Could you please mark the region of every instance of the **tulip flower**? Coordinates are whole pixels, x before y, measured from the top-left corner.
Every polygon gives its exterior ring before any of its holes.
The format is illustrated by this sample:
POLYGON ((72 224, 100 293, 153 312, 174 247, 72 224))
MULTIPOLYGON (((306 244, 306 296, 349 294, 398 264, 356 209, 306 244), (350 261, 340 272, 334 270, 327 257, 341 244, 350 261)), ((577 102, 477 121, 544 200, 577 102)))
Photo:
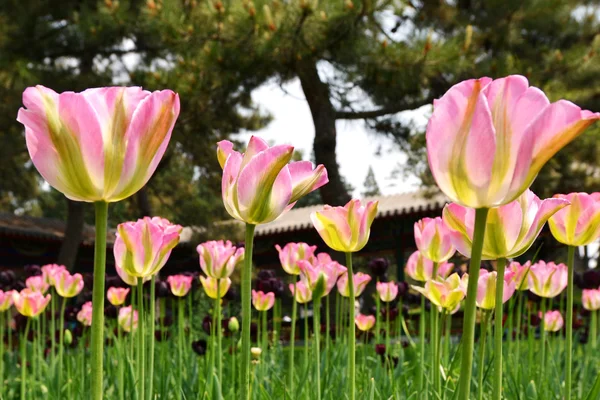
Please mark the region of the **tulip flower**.
POLYGON ((414 225, 414 233, 416 245, 423 256, 437 263, 445 262, 452 257, 456 250, 451 240, 450 232, 444 221, 439 217, 434 218, 424 218, 418 221, 414 225))
MULTIPOLYGON (((482 258, 492 260, 503 258, 514 258, 519 256, 529 249, 550 217, 569 204, 567 200, 555 198, 540 200, 531 190, 527 190, 514 201, 499 207, 490 209, 487 218, 484 239, 482 258)), ((473 230, 475 218, 475 210, 452 202, 443 209, 443 219, 451 233, 450 234, 453 243, 461 254, 470 257, 473 239, 473 230)))
POLYGON ((582 110, 573 103, 563 100, 551 103, 540 89, 529 87, 527 79, 522 76, 515 75, 499 79, 482 78, 464 81, 450 88, 442 98, 434 101, 434 110, 427 127, 426 137, 429 166, 437 185, 451 200, 464 206, 475 208, 488 208, 510 203, 523 193, 531 184, 543 166, 554 154, 584 131, 587 127, 600 118, 600 114, 582 110))
POLYGON ((255 359, 259 359, 262 353, 262 349, 259 347, 252 347, 250 351, 253 358, 255 359))
MULTIPOLYGON (((425 282, 432 279, 434 263, 429 259, 423 256, 421 252, 417 250, 409 257, 405 268, 405 272, 411 279, 422 282, 425 282)), ((443 262, 438 265, 437 272, 437 276, 445 278, 451 273, 454 267, 453 263, 443 262)))
POLYGON ((92 322, 92 303, 89 301, 83 304, 81 309, 78 313, 77 316, 77 320, 82 324, 85 326, 91 326, 92 322))
POLYGON ((52 286, 54 286, 55 282, 55 277, 61 272, 67 270, 65 266, 63 265, 53 264, 49 264, 41 267, 42 273, 42 275, 47 283, 52 286))
POLYGON ((296 302, 302 304, 307 303, 312 300, 312 292, 306 283, 300 281, 295 284, 289 284, 289 288, 292 295, 295 298, 296 302))
MULTIPOLYGON (((488 272, 487 270, 482 269, 479 274, 477 297, 476 303, 478 307, 487 310, 491 310, 495 308, 496 298, 496 289, 497 271, 488 272)), ((511 273, 506 273, 504 276, 502 303, 506 303, 515 292, 515 282, 511 273)))
POLYGON ((199 255, 201 268, 206 275, 217 279, 230 277, 235 268, 244 258, 244 248, 237 248, 229 241, 218 240, 220 241, 207 241, 197 246, 197 251, 199 255))
POLYGON ((219 288, 219 293, 217 293, 217 279, 209 277, 200 276, 199 278, 206 293, 209 297, 213 299, 222 298, 228 291, 231 284, 231 278, 220 279, 219 288))
POLYGON ((145 217, 135 222, 127 222, 118 225, 116 238, 113 250, 116 264, 128 275, 135 278, 147 278, 157 274, 167 261, 173 248, 179 243, 182 226, 171 224, 168 220, 158 217, 151 218, 145 217))
POLYGON ((355 322, 358 329, 364 332, 368 331, 372 329, 374 325, 376 320, 374 316, 372 315, 368 315, 358 314, 355 319, 355 322))
POLYGON ((133 316, 132 313, 132 306, 127 306, 119 309, 118 319, 118 323, 122 329, 126 332, 131 332, 136 330, 138 326, 138 311, 133 309, 133 316))
POLYGON ((539 261, 531 266, 528 278, 531 292, 541 297, 552 298, 558 295, 564 290, 567 285, 567 266, 564 264, 556 264, 552 262, 539 261))
POLYGON ((226 209, 233 218, 254 225, 271 222, 293 206, 297 200, 322 186, 328 182, 327 173, 324 165, 319 165, 314 171, 309 161, 290 162, 293 154, 294 148, 288 145, 280 145, 271 147, 262 139, 252 135, 244 154, 234 151, 232 142, 222 141, 218 143, 217 155, 223 171, 222 184, 222 198, 226 209))
MULTIPOLYGON (((547 311, 543 316, 543 322, 544 330, 550 332, 556 332, 561 330, 564 324, 564 321, 560 311, 547 311)), ((539 313, 540 318, 542 318, 542 312, 539 313)))
MULTIPOLYGON (((115 265, 115 267, 117 274, 123 282, 130 286, 137 286, 138 281, 137 278, 125 272, 119 265, 115 265)), ((143 283, 147 282, 147 281, 151 280, 152 276, 148 276, 144 278, 143 279, 143 283)))
POLYGON ((378 201, 373 201, 361 206, 360 200, 351 200, 343 207, 333 207, 326 205, 322 210, 311 213, 311 219, 315 228, 325 243, 332 249, 338 251, 347 253, 360 251, 366 244, 369 238, 371 225, 377 213, 378 201))
POLYGON ((291 275, 296 275, 300 274, 300 269, 297 263, 301 260, 305 260, 311 264, 315 264, 315 257, 314 252, 318 246, 311 246, 302 242, 298 243, 288 243, 282 248, 278 245, 274 245, 278 252, 281 265, 285 272, 291 275))
POLYGON ((59 296, 65 298, 69 298, 77 296, 80 293, 84 286, 84 283, 82 275, 78 273, 72 275, 66 270, 59 273, 55 278, 55 288, 59 296))
POLYGON ((600 309, 600 289, 584 289, 582 293, 582 304, 585 309, 591 311, 595 311, 600 309))
POLYGON ((522 291, 529 290, 529 282, 528 277, 531 266, 531 261, 528 261, 522 265, 518 262, 514 261, 509 263, 507 271, 508 272, 512 273, 513 281, 515 282, 515 286, 516 290, 522 291))
POLYGON ((419 292, 431 301, 435 305, 444 309, 447 311, 452 311, 457 307, 466 295, 466 283, 469 277, 465 274, 462 279, 455 272, 446 279, 439 277, 435 280, 430 280, 426 282, 424 287, 412 286, 413 289, 419 292))
POLYGON ((0 312, 4 312, 8 310, 12 306, 13 302, 13 290, 5 291, 0 290, 0 312))
POLYGON ((570 202, 570 206, 566 207, 552 216, 549 221, 549 225, 554 238, 561 243, 571 246, 583 246, 589 244, 595 240, 600 236, 600 193, 571 193, 567 195, 560 194, 553 196, 570 202))
POLYGON ((275 300, 275 296, 273 292, 263 293, 265 292, 252 290, 252 303, 255 308, 259 311, 267 311, 273 307, 275 300))
POLYGON ((12 292, 13 303, 18 312, 24 316, 29 317, 35 317, 41 314, 51 300, 51 295, 49 294, 45 296, 42 293, 33 291, 27 287, 19 292, 15 291, 12 292))
POLYGON ((110 287, 107 292, 107 298, 110 303, 114 306, 119 306, 123 305, 130 290, 129 288, 124 288, 110 287))
POLYGON ((386 302, 391 302, 397 297, 398 293, 398 285, 393 282, 377 282, 376 287, 380 297, 381 301, 386 302))
POLYGON ((338 280, 339 276, 346 272, 348 270, 340 264, 330 259, 330 257, 328 262, 326 257, 321 257, 322 262, 317 259, 315 266, 304 260, 299 260, 298 263, 301 273, 300 275, 302 280, 310 287, 311 291, 315 291, 315 287, 321 274, 324 276, 325 282, 325 289, 322 296, 325 296, 329 294, 338 280))
MULTIPOLYGON (((366 287, 366 286, 371 280, 370 276, 361 272, 359 272, 355 274, 354 273, 353 277, 355 297, 360 296, 366 287)), ((337 287, 340 294, 345 297, 349 297, 348 276, 348 272, 344 272, 339 278, 337 282, 337 287)))
POLYGON ((27 288, 28 288, 33 291, 38 292, 45 294, 47 290, 48 290, 50 286, 44 278, 43 276, 32 276, 28 278, 27 278, 25 282, 27 288))
POLYGON ((23 94, 24 107, 19 110, 17 120, 24 125, 27 147, 34 166, 49 184, 70 199, 77 201, 96 202, 114 202, 127 198, 143 187, 152 175, 163 155, 169 142, 172 130, 179 113, 179 96, 170 90, 147 92, 138 87, 111 87, 88 89, 80 93, 66 92, 59 94, 48 88, 39 85, 27 88, 23 94))
POLYGON ((184 297, 188 293, 191 288, 193 276, 178 274, 180 275, 173 275, 168 277, 167 281, 174 296, 180 297, 184 297))

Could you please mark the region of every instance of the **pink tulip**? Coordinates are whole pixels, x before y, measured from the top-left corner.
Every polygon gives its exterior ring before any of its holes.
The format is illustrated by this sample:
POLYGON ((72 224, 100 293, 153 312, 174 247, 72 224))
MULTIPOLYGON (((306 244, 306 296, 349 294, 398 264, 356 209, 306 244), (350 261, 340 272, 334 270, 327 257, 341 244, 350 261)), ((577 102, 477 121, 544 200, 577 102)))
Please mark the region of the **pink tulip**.
POLYGON ((41 314, 51 300, 51 295, 49 294, 45 296, 42 293, 34 291, 28 288, 19 291, 12 291, 13 303, 19 313, 27 317, 35 317, 41 314))
POLYGON ((440 216, 435 218, 424 218, 418 221, 414 225, 414 233, 416 245, 423 256, 435 262, 440 263, 446 261, 452 257, 456 250, 452 243, 450 231, 440 216))
POLYGON ((143 187, 152 175, 166 150, 172 130, 179 113, 179 96, 170 90, 147 92, 138 87, 111 87, 88 89, 80 93, 66 92, 60 94, 40 85, 27 88, 23 94, 24 107, 19 110, 17 120, 24 125, 28 151, 35 167, 49 184, 72 200, 91 202, 101 201, 114 202, 129 197, 143 187))
POLYGON ((48 284, 43 276, 31 276, 26 279, 25 283, 26 287, 33 291, 38 292, 45 294, 48 289, 49 289, 50 285, 48 284))
POLYGON ((123 305, 130 290, 129 288, 124 288, 110 287, 107 292, 107 298, 110 303, 114 306, 119 306, 123 305))
POLYGON ((560 294, 567 287, 567 266, 564 264, 556 264, 552 262, 539 261, 531 266, 528 276, 530 291, 539 296, 547 298, 552 298, 560 294))
POLYGON ((272 292, 265 293, 262 291, 258 291, 252 290, 252 303, 255 308, 259 311, 267 311, 273 307, 275 300, 275 294, 272 292))
MULTIPOLYGON (((118 275, 123 282, 130 286, 137 286, 137 278, 126 273, 119 265, 115 265, 115 268, 118 275)), ((144 283, 152 279, 151 275, 146 277, 142 279, 144 283)))
POLYGON ((8 310, 12 306, 13 302, 13 290, 5 291, 0 290, 0 312, 4 312, 8 310))
POLYGON ((301 260, 305 260, 314 265, 315 259, 314 252, 317 246, 311 246, 302 242, 297 243, 288 243, 282 248, 278 245, 274 245, 279 254, 280 263, 285 272, 291 275, 296 275, 300 274, 300 269, 297 263, 301 260))
POLYGON ((368 331, 372 329, 376 321, 375 316, 371 315, 367 315, 359 314, 355 317, 355 322, 358 329, 364 332, 368 331))
MULTIPOLYGON (((408 260, 405 268, 405 272, 411 279, 422 282, 432 279, 434 263, 429 259, 423 256, 421 252, 418 250, 411 254, 408 260)), ((438 266, 436 275, 445 278, 451 273, 454 267, 454 263, 442 262, 438 266)))
POLYGON ((600 309, 600 289, 584 289, 582 293, 582 304, 585 309, 591 311, 595 311, 600 309))
MULTIPOLYGON (((366 287, 366 286, 371 280, 370 276, 361 272, 357 272, 359 273, 354 274, 353 280, 355 297, 360 296, 366 287)), ((349 297, 348 276, 347 271, 341 275, 338 280, 337 283, 338 292, 345 297, 349 297)))
POLYGON ((313 265, 307 261, 303 260, 299 260, 298 263, 301 272, 300 275, 301 279, 310 287, 311 291, 314 291, 320 275, 323 274, 325 281, 325 290, 322 296, 328 295, 334 287, 340 275, 341 275, 348 270, 335 261, 327 261, 327 258, 321 257, 322 262, 316 261, 316 265, 313 265))
MULTIPOLYGON (((564 324, 564 320, 560 312, 561 311, 547 311, 545 315, 543 315, 543 322, 544 330, 551 332, 556 332, 561 330, 564 324)), ((542 318, 542 312, 539 313, 540 318, 542 318)))
MULTIPOLYGON (((495 308, 496 300, 497 271, 490 272, 481 268, 478 283, 476 302, 477 306, 482 309, 491 310, 495 308)), ((511 272, 505 274, 504 278, 503 295, 503 304, 511 298, 515 291, 515 281, 511 272)))
POLYGON ((138 326, 138 310, 132 310, 132 306, 127 306, 119 309, 118 319, 118 323, 122 329, 126 332, 131 332, 136 330, 138 326))
POLYGON ((507 270, 507 272, 511 272, 515 283, 515 288, 520 291, 529 290, 529 282, 528 277, 531 266, 531 261, 528 261, 522 265, 515 261, 509 263, 507 270))
MULTIPOLYGON (((541 200, 530 190, 526 190, 519 198, 507 204, 489 210, 486 222, 482 258, 493 260, 501 258, 511 258, 518 257, 529 249, 539 234, 547 220, 555 213, 569 204, 566 200, 553 198, 541 200)), ((471 257, 471 253, 475 215, 475 210, 452 202, 444 208, 443 215, 444 221, 451 232, 450 236, 458 251, 467 257, 471 257)))
POLYGON ((444 309, 449 312, 454 311, 460 304, 466 294, 468 279, 468 275, 465 273, 461 279, 455 272, 447 278, 438 277, 436 280, 428 280, 423 287, 416 286, 412 285, 411 287, 415 290, 419 292, 431 301, 435 305, 444 309))
POLYGON ((89 301, 83 304, 81 309, 78 313, 77 315, 77 319, 82 325, 87 326, 91 326, 92 322, 92 305, 91 301, 89 301))
POLYGON ((384 302, 391 302, 397 297, 398 293, 398 285, 393 282, 377 282, 376 287, 380 297, 380 300, 384 302))
POLYGON ((219 297, 222 299, 229 289, 231 284, 231 278, 226 278, 218 280, 212 277, 208 277, 200 276, 199 278, 201 282, 207 296, 215 300, 219 297), (217 282, 218 284, 218 293, 217 290, 217 282))
POLYGON ((554 238, 561 243, 572 246, 582 246, 587 245, 596 240, 600 235, 600 193, 571 193, 567 195, 560 194, 553 196, 570 202, 570 206, 564 208, 552 216, 549 221, 549 225, 554 238))
POLYGON ((271 147, 262 139, 252 135, 244 155, 233 150, 233 144, 228 141, 222 141, 218 143, 217 155, 220 164, 223 169, 222 186, 222 196, 225 207, 229 214, 234 218, 249 224, 264 224, 272 221, 291 208, 300 198, 324 185, 328 182, 326 168, 320 164, 314 171, 310 161, 301 161, 288 164, 292 158, 294 147, 287 145, 280 145, 271 147))
POLYGON ((82 275, 78 273, 71 275, 67 270, 60 272, 56 277, 55 284, 55 288, 58 295, 64 298, 69 298, 77 296, 80 293, 84 286, 84 283, 82 275))
POLYGON ((315 228, 323 240, 331 249, 342 252, 359 252, 367 243, 369 238, 371 225, 377 213, 378 201, 373 201, 361 206, 360 200, 351 200, 343 207, 332 207, 327 205, 320 211, 312 212, 311 219, 315 228))
POLYGON ((312 292, 306 283, 302 281, 298 281, 295 285, 291 283, 289 284, 289 288, 292 295, 298 303, 302 304, 307 303, 312 300, 312 292))
POLYGON ((63 265, 53 264, 49 264, 41 267, 42 273, 42 275, 46 281, 49 285, 54 286, 55 282, 55 277, 61 272, 68 269, 63 265))
POLYGON ((428 124, 426 136, 429 165, 437 185, 454 202, 473 208, 487 208, 506 204, 514 200, 529 187, 544 164, 557 152, 581 133, 596 120, 600 118, 600 114, 582 110, 573 103, 563 100, 551 104, 542 91, 529 85, 526 77, 514 75, 499 79, 482 78, 464 81, 450 88, 443 97, 434 102, 434 110, 428 124))
POLYGON ((169 283, 171 291, 175 296, 180 297, 184 297, 190 291, 193 277, 188 275, 184 275, 178 274, 180 275, 175 275, 167 277, 167 282, 169 283))
POLYGON ((206 275, 217 279, 230 277, 235 268, 244 258, 245 248, 237 248, 229 241, 218 240, 220 241, 208 241, 198 245, 196 249, 199 255, 200 263, 201 268, 206 275))
POLYGON ((128 275, 134 278, 148 278, 158 273, 167 261, 173 248, 179 243, 182 226, 171 224, 168 220, 158 217, 145 217, 135 222, 128 222, 118 225, 115 243, 113 248, 116 265, 128 275))

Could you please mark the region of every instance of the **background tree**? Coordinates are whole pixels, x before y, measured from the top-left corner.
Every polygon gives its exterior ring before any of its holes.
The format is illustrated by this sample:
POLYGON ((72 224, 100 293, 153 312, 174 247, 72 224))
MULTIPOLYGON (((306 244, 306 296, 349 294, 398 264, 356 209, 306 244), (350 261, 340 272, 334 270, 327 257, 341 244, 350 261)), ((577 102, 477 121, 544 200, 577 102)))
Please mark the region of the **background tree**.
POLYGON ((360 195, 364 198, 367 197, 380 196, 381 192, 374 173, 372 166, 369 166, 368 172, 366 176, 365 180, 363 184, 363 190, 360 195))

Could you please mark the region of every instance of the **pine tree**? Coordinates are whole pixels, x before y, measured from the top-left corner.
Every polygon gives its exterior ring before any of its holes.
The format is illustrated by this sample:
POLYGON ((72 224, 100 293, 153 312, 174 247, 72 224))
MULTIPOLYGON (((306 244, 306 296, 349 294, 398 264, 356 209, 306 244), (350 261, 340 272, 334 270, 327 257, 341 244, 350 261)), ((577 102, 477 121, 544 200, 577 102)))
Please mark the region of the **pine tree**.
POLYGON ((380 196, 381 194, 372 166, 369 166, 368 172, 366 176, 365 180, 363 184, 363 191, 361 194, 363 198, 369 197, 380 196))

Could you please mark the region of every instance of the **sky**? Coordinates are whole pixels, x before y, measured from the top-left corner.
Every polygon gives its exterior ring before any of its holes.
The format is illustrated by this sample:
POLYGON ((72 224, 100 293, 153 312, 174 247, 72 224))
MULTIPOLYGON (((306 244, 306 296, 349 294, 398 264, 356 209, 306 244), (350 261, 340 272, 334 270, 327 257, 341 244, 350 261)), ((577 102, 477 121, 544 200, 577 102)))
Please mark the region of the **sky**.
MULTIPOLYGON (((391 178, 390 174, 398 164, 405 161, 406 157, 391 140, 376 136, 369 132, 362 121, 342 121, 337 121, 337 159, 342 175, 355 189, 353 196, 359 197, 370 165, 373 169, 381 192, 385 195, 414 191, 418 189, 419 181, 416 177, 403 178, 405 177, 391 178), (382 150, 379 155, 375 154, 380 146, 382 150)), ((269 83, 255 90, 252 95, 254 101, 262 110, 270 112, 274 120, 262 130, 252 133, 274 144, 290 144, 302 151, 305 159, 311 158, 314 135, 314 128, 309 108, 301 89, 298 79, 283 85, 283 89, 276 83, 269 83)), ((411 119, 416 123, 425 125, 427 121, 425 115, 427 110, 421 109, 408 113, 403 113, 402 117, 411 119)), ((241 140, 247 140, 251 134, 245 133, 236 136, 241 140)))

